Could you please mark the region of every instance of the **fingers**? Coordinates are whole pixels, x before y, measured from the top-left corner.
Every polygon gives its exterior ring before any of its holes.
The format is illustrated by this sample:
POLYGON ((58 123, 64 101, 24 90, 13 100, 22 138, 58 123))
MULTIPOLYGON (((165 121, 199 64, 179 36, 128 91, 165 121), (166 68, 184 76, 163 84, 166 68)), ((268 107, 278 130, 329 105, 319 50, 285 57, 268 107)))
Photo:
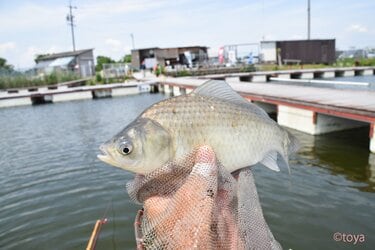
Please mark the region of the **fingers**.
POLYGON ((193 168, 191 173, 200 175, 206 179, 209 177, 212 177, 217 175, 217 167, 215 154, 210 146, 202 146, 198 148, 195 158, 195 164, 193 168))

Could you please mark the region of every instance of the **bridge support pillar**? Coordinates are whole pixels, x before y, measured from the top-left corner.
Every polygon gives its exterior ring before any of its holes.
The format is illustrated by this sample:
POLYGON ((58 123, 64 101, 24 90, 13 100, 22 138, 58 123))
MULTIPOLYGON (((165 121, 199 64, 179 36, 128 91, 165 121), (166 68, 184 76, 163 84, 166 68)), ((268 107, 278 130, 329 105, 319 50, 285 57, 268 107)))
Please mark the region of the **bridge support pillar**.
POLYGON ((111 92, 112 97, 122 96, 129 95, 139 94, 139 88, 137 87, 130 87, 128 88, 113 88, 111 92))
POLYGON ((236 83, 240 82, 240 77, 226 77, 225 80, 227 83, 236 83))
POLYGON ((370 124, 370 151, 373 153, 375 153, 375 130, 374 132, 375 128, 375 123, 371 123, 373 124, 370 124))
POLYGON ((344 77, 351 76, 355 76, 355 71, 353 70, 345 70, 344 73, 344 77))
POLYGON ((280 105, 278 107, 278 113, 277 120, 280 125, 295 129, 312 135, 317 135, 337 131, 366 126, 366 123, 336 117, 317 113, 313 111, 292 107, 280 105))
POLYGON ((173 96, 177 96, 181 95, 180 91, 180 87, 178 86, 172 86, 173 90, 172 89, 173 93, 173 96))
POLYGON ((375 182, 375 153, 371 154, 369 154, 369 160, 368 158, 369 168, 369 178, 371 182, 375 182))
POLYGON ((173 86, 171 85, 164 85, 164 93, 168 94, 172 94, 173 96, 173 86))
POLYGON ((301 75, 300 79, 313 79, 314 77, 314 73, 312 72, 304 72, 306 73, 301 73, 301 75))
POLYGON ((1 100, 0 103, 0 107, 10 107, 14 106, 31 105, 32 103, 32 102, 30 97, 25 97, 23 98, 16 98, 1 100))
POLYGON ((52 97, 52 101, 55 102, 71 101, 76 100, 88 99, 92 99, 93 98, 92 93, 91 91, 84 91, 80 92, 74 92, 70 93, 54 94, 52 97))
POLYGON ((186 88, 180 87, 179 90, 181 95, 186 95, 186 88))
POLYGON ((277 74, 278 79, 279 78, 286 79, 290 79, 291 78, 291 74, 287 73, 288 74, 277 74))
POLYGON ((373 75, 374 71, 375 70, 369 69, 365 69, 367 70, 363 70, 363 74, 361 75, 373 75))
POLYGON ((326 71, 328 72, 323 72, 322 77, 325 78, 334 78, 335 76, 335 72, 333 71, 326 71))
POLYGON ((253 75, 252 80, 251 78, 251 82, 267 82, 267 76, 265 75, 253 75))
POLYGON ((186 88, 186 94, 190 94, 193 90, 192 88, 186 88))

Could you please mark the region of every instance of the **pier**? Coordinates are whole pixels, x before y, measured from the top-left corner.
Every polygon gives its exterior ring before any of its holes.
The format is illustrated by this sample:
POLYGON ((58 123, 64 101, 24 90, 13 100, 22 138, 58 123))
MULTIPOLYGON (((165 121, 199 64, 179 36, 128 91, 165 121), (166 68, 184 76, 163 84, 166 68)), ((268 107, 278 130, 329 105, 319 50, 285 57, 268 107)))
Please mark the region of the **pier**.
POLYGON ((375 75, 375 67, 343 67, 341 68, 330 68, 308 69, 287 70, 273 71, 251 72, 220 74, 216 74, 201 76, 198 78, 203 79, 209 79, 224 80, 228 82, 242 81, 247 82, 267 82, 271 81, 271 78, 294 79, 313 79, 328 78, 341 77, 352 76, 375 75))
MULTIPOLYGON (((231 87, 243 96, 243 97, 265 109, 269 113, 275 113, 277 116, 277 121, 280 125, 294 129, 313 135, 317 135, 337 131, 365 126, 369 126, 370 151, 375 153, 375 139, 374 135, 375 115, 375 92, 371 91, 334 89, 301 86, 289 85, 283 85, 268 83, 257 83, 252 84, 244 82, 230 82, 231 87)), ((159 82, 159 91, 176 95, 184 93, 188 93, 198 86, 204 83, 208 79, 170 78, 166 78, 159 82)))
POLYGON ((111 97, 138 94, 144 92, 150 92, 151 84, 155 83, 154 81, 142 82, 137 82, 132 82, 90 86, 73 86, 63 85, 36 87, 15 90, 15 89, 7 91, 0 91, 0 108, 7 107, 27 105, 58 102, 78 100, 87 99, 91 99, 111 97))

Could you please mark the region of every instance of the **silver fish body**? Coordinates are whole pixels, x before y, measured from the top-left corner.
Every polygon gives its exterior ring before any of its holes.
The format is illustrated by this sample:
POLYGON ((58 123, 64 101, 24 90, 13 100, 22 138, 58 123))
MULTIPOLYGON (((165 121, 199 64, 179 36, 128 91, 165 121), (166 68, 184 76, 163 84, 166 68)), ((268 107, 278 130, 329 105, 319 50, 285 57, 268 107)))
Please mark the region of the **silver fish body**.
POLYGON ((136 173, 145 174, 154 170, 171 160, 177 159, 190 152, 198 146, 205 145, 211 146, 220 162, 231 172, 260 162, 274 170, 278 170, 277 161, 277 155, 281 155, 287 164, 289 152, 295 151, 295 139, 267 115, 264 111, 242 98, 229 87, 225 82, 217 81, 210 81, 190 94, 168 99, 155 104, 146 110, 133 122, 111 140, 102 146, 103 156, 99 156, 103 161, 136 173))

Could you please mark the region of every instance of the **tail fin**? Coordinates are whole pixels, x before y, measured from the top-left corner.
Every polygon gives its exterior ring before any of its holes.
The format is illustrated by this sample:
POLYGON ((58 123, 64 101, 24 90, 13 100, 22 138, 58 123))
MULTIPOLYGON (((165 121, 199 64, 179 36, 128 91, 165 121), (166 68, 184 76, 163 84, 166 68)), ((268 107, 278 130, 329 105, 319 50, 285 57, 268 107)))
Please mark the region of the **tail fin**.
POLYGON ((288 168, 289 175, 291 173, 289 165, 289 155, 290 155, 298 151, 300 147, 300 144, 297 138, 292 134, 288 131, 285 130, 286 134, 285 136, 284 147, 284 153, 282 156, 282 157, 288 168))
POLYGON ((288 155, 295 153, 299 150, 300 146, 300 144, 297 138, 292 134, 288 131, 287 130, 288 147, 288 155))

